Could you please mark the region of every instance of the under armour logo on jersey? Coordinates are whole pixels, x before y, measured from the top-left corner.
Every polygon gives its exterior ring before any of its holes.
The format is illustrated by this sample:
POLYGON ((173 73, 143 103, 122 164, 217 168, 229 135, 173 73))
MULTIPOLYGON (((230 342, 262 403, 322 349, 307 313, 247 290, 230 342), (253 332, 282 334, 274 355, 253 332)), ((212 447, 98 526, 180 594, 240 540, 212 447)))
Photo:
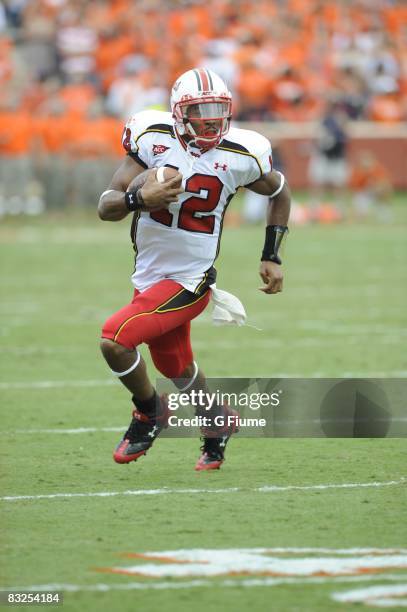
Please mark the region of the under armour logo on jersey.
POLYGON ((170 148, 170 147, 163 145, 159 144, 155 145, 155 143, 152 148, 152 151, 154 156, 160 154, 162 154, 170 148))
POLYGON ((227 164, 220 164, 219 162, 215 162, 214 166, 215 170, 219 169, 223 169, 221 170, 225 171, 227 170, 227 164))

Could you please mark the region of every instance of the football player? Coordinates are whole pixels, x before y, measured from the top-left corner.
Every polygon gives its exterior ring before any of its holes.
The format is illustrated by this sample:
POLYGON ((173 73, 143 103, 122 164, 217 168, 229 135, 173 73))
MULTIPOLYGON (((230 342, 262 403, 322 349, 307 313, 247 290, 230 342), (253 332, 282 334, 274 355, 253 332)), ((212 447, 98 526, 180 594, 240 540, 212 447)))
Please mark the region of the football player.
MULTIPOLYGON (((135 407, 130 426, 114 452, 115 462, 128 463, 145 454, 168 421, 168 409, 164 398, 159 398, 147 374, 145 363, 138 350, 140 344, 147 343, 156 368, 166 377, 176 380, 182 391, 205 388, 205 377, 194 360, 190 339, 190 324, 207 306, 216 274, 213 264, 218 255, 225 211, 238 188, 244 186, 257 193, 269 196, 264 247, 261 254, 260 275, 264 285, 261 289, 265 294, 275 294, 283 290, 283 276, 279 248, 287 228, 290 205, 290 193, 283 174, 272 169, 272 154, 269 141, 257 132, 231 127, 232 99, 224 81, 211 70, 198 68, 187 71, 175 81, 171 94, 171 112, 143 111, 132 117, 124 128, 123 143, 126 156, 99 201, 98 210, 101 220, 118 221, 133 214, 131 233, 135 252, 135 268, 132 277, 134 292, 132 301, 110 317, 103 326, 101 350, 112 371, 130 392, 135 407), (147 170, 165 166, 177 171, 174 177, 163 182, 157 180, 156 172, 143 173, 147 170), (142 181, 133 180, 143 172, 142 181)), ((219 468, 224 459, 225 445, 237 426, 237 425, 203 429, 202 454, 196 466, 197 471, 219 468)), ((234 412, 226 406, 215 406, 211 411, 212 418, 229 415, 234 412)))

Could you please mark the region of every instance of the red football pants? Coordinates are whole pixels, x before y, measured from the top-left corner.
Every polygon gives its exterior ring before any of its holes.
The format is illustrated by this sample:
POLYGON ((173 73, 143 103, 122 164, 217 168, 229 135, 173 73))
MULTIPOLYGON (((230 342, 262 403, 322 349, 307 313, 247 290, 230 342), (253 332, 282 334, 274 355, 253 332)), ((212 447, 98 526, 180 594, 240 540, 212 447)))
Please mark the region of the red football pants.
POLYGON ((131 350, 135 350, 139 344, 144 343, 148 344, 153 361, 158 370, 167 378, 177 378, 193 360, 193 355, 190 337, 190 321, 201 313, 208 304, 210 297, 210 288, 197 295, 187 290, 173 280, 163 280, 141 293, 136 289, 131 303, 125 306, 110 317, 103 326, 102 337, 116 342, 131 350))

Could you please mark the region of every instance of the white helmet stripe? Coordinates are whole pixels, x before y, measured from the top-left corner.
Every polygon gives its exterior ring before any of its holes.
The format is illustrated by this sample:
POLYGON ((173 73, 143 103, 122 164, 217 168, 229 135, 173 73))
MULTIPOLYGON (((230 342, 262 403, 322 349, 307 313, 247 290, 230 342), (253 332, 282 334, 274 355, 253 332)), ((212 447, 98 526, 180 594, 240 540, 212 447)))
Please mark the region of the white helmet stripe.
POLYGON ((213 84, 212 79, 209 73, 209 71, 203 68, 199 68, 196 70, 194 70, 199 79, 198 85, 199 91, 209 91, 213 89, 213 84))
POLYGON ((198 70, 194 70, 193 72, 194 72, 197 82, 198 87, 198 91, 202 91, 202 84, 198 70))
POLYGON ((206 70, 207 75, 209 79, 209 84, 210 90, 213 90, 213 82, 211 74, 209 70, 206 70))

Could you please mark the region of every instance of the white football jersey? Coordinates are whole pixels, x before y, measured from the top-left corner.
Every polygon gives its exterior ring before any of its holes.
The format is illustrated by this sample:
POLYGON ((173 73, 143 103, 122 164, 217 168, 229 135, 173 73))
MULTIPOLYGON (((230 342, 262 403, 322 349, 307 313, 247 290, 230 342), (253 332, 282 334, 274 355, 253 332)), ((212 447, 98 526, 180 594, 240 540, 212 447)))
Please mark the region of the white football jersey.
POLYGON ((172 279, 193 293, 198 290, 211 274, 219 249, 224 217, 227 207, 240 186, 250 185, 272 169, 270 142, 265 137, 253 131, 232 128, 218 146, 201 154, 199 150, 185 145, 175 132, 171 113, 158 111, 143 111, 133 116, 126 125, 123 135, 123 145, 128 154, 144 168, 167 166, 178 169, 183 177, 182 187, 186 190, 180 195, 177 203, 171 203, 168 209, 150 213, 146 212, 135 212, 132 227, 132 238, 136 254, 135 269, 132 278, 133 285, 141 292, 163 279, 172 279))

